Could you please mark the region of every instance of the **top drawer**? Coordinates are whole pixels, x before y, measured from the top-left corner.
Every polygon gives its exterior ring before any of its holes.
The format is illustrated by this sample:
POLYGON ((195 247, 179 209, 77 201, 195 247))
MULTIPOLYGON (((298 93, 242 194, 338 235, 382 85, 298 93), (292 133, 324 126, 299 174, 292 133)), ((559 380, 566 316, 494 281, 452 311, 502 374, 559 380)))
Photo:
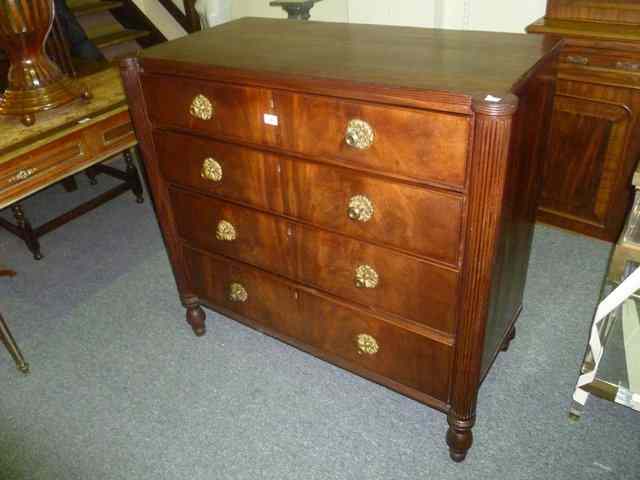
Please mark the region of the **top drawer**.
POLYGON ((146 101, 151 119, 156 125, 181 128, 229 139, 234 139, 281 149, 352 167, 386 173, 423 182, 431 182, 460 189, 464 185, 471 119, 466 116, 356 102, 327 97, 183 79, 178 90, 174 79, 149 76, 143 78, 146 101))
POLYGON ((589 48, 580 46, 570 45, 563 49, 559 60, 561 68, 572 67, 590 67, 610 70, 611 72, 626 73, 640 73, 640 53, 619 50, 607 49, 589 48))

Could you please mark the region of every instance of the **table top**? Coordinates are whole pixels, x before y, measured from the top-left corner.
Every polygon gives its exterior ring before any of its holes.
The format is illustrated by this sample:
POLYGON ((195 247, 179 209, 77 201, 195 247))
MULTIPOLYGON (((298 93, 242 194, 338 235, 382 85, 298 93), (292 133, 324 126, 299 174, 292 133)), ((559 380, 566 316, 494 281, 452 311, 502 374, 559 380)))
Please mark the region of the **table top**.
POLYGON ((167 73, 172 73, 181 64, 234 72, 274 75, 284 78, 339 81, 344 83, 427 91, 435 91, 472 96, 479 93, 509 93, 557 46, 550 42, 545 42, 543 36, 487 32, 465 31, 323 22, 304 22, 259 18, 244 18, 144 50, 141 54, 142 65, 164 63, 167 73))
POLYGON ((108 69, 80 79, 90 90, 92 98, 89 102, 78 100, 66 106, 36 115, 36 124, 30 127, 24 127, 18 117, 0 116, 0 165, 8 161, 77 130, 85 128, 107 117, 128 109, 119 71, 115 68, 108 69))

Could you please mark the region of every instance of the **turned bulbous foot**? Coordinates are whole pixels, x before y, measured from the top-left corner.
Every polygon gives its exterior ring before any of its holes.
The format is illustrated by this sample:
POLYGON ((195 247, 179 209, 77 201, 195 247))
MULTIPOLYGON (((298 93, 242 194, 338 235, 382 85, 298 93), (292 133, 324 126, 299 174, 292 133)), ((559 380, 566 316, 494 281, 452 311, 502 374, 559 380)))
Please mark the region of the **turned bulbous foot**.
POLYGON ((466 420, 460 420, 450 417, 448 418, 449 426, 446 437, 446 441, 450 451, 450 458, 455 462, 460 463, 466 459, 467 454, 473 443, 472 427, 474 423, 474 419, 466 420))
POLYGON ((206 332, 205 321, 206 315, 203 309, 199 305, 187 306, 186 317, 186 321, 191 327, 195 335, 199 337, 203 336, 206 332))
POLYGON ((21 117, 21 122, 26 126, 31 126, 35 124, 36 120, 35 114, 26 114, 21 117))

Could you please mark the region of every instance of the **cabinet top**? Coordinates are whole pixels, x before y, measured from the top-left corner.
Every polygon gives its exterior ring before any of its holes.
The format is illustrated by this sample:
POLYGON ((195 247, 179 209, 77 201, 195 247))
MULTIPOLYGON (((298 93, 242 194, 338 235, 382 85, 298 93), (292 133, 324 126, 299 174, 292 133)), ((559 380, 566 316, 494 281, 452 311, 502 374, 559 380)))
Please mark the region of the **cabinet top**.
POLYGON ((515 92, 520 84, 554 49, 553 43, 545 42, 542 36, 516 34, 462 31, 321 22, 310 22, 254 18, 244 18, 145 50, 140 55, 144 71, 183 74, 224 80, 226 75, 236 78, 240 76, 286 79, 292 85, 297 82, 327 81, 346 88, 401 89, 443 92, 448 95, 468 97, 480 93, 500 93, 515 92))

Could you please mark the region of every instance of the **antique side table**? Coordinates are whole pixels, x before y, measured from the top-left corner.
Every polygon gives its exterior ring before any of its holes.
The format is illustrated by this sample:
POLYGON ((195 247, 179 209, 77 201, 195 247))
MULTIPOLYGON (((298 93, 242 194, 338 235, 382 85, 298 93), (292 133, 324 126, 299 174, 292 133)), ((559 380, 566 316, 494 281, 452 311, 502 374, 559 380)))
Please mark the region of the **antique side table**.
POLYGON ((39 242, 39 237, 131 189, 139 202, 143 202, 143 190, 133 158, 137 144, 118 72, 113 68, 82 78, 93 94, 92 102, 79 101, 64 107, 40 114, 37 124, 26 129, 17 118, 0 117, 0 209, 11 207, 16 223, 0 218, 0 226, 24 240, 36 259, 42 258, 39 242), (20 202, 27 197, 58 182, 62 182, 68 190, 76 188, 73 174, 85 171, 93 184, 97 174, 105 174, 116 178, 121 181, 117 186, 68 212, 37 227, 31 225, 20 202), (127 169, 120 170, 101 163, 120 153, 124 153, 127 169))

